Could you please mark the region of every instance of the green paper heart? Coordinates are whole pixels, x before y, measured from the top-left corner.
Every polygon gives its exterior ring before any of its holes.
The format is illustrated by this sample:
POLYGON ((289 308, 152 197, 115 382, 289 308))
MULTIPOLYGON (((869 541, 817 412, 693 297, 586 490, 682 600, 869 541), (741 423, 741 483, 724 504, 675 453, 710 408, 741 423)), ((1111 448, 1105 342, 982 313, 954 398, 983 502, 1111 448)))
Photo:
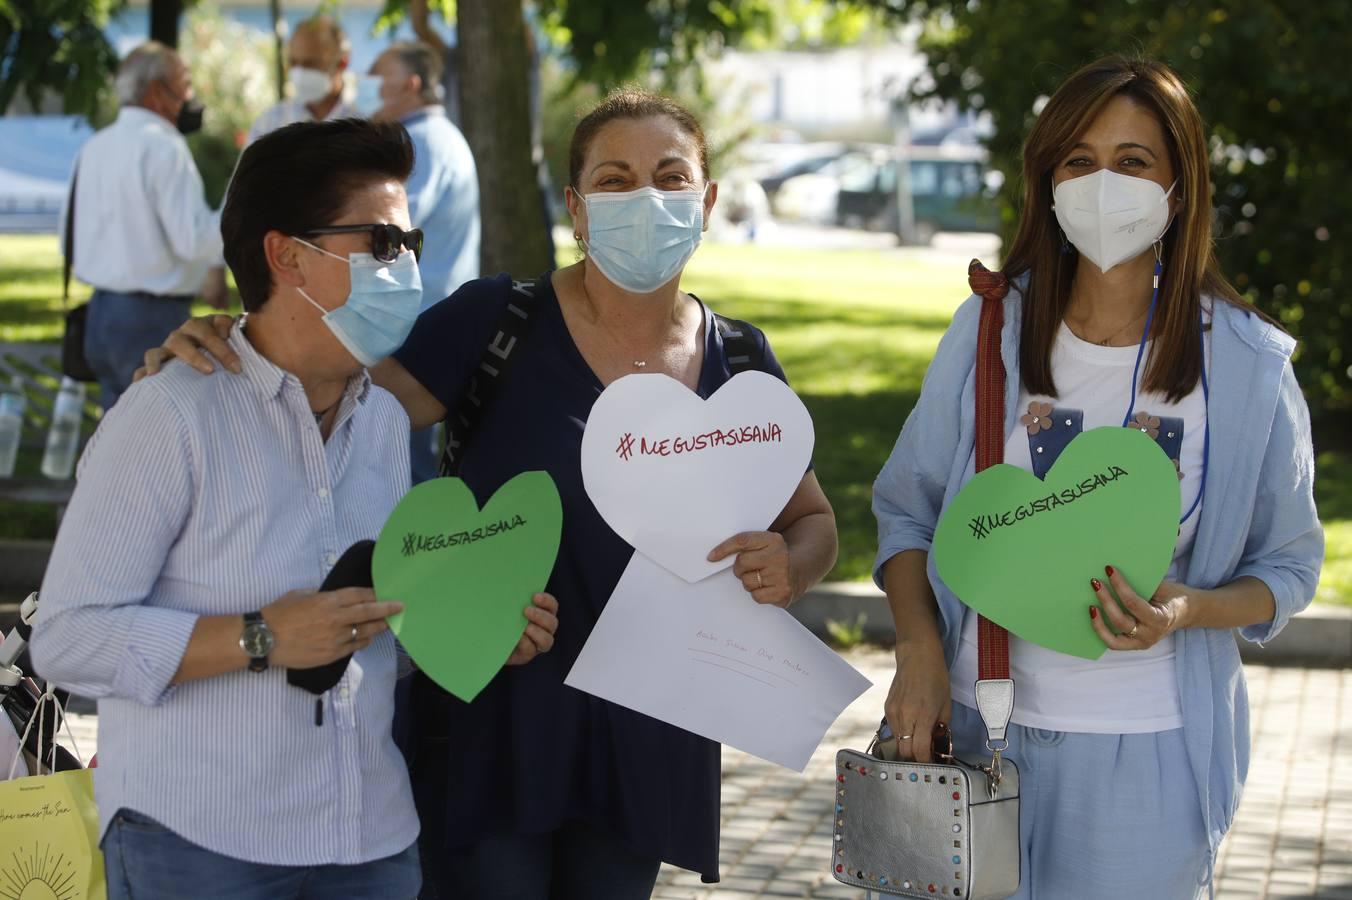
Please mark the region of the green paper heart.
POLYGON ((1000 464, 977 474, 956 496, 939 522, 932 545, 937 569, 944 582, 965 604, 1020 637, 1047 648, 1088 659, 1098 659, 1107 648, 1091 626, 1088 608, 1096 602, 1089 579, 1104 579, 1104 565, 1114 565, 1141 596, 1151 597, 1170 567, 1179 528, 1180 490, 1176 467, 1152 439, 1137 429, 1107 427, 1090 430, 1073 439, 1043 479, 1015 466, 1000 464))
POLYGON ((562 529, 561 501, 556 486, 546 471, 521 473, 498 489, 481 512, 469 488, 459 478, 438 478, 414 487, 400 502, 383 527, 372 558, 374 586, 378 599, 402 601, 406 609, 388 620, 391 628, 419 668, 444 689, 469 703, 501 669, 528 624, 522 611, 531 604, 532 595, 544 589, 557 557, 562 529))

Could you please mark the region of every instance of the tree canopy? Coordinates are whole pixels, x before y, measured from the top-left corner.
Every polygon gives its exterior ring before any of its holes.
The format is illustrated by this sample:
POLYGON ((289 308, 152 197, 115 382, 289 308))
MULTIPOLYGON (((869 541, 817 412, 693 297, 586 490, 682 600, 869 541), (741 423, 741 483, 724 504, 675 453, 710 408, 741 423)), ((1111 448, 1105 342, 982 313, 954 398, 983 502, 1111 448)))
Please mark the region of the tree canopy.
POLYGON ((1175 69, 1192 90, 1211 135, 1217 246, 1223 269, 1235 286, 1302 340, 1295 364, 1313 411, 1327 426, 1343 421, 1352 407, 1352 248, 1347 230, 1352 220, 1352 192, 1346 183, 1348 146, 1352 146, 1352 119, 1347 114, 1352 86, 1338 64, 1352 49, 1352 4, 1231 0, 1221 4, 1181 0, 1105 0, 1091 5, 1069 0, 861 0, 900 18, 925 22, 920 45, 929 62, 929 77, 913 89, 917 99, 938 98, 989 114, 996 130, 989 142, 993 163, 1007 175, 1001 198, 1007 237, 1013 226, 1020 191, 1020 147, 1043 98, 1076 68, 1106 53, 1138 54, 1160 59, 1175 69))

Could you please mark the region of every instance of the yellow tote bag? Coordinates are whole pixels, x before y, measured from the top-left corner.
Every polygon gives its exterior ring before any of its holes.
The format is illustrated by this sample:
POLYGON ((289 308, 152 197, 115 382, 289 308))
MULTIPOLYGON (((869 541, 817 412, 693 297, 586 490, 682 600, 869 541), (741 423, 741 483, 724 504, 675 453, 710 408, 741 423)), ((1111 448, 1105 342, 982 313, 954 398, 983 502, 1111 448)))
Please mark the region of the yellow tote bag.
POLYGON ((106 886, 102 853, 98 845, 98 816, 93 794, 92 770, 82 769, 0 782, 0 900, 106 900, 106 886))

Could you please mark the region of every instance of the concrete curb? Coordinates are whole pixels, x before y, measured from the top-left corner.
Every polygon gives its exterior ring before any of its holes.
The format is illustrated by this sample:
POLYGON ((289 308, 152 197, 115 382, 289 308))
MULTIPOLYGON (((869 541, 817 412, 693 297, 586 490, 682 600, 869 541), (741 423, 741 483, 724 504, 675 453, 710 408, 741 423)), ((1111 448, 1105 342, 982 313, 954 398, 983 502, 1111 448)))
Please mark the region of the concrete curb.
MULTIPOLYGON (((1315 604, 1293 618, 1274 640, 1262 646, 1240 639, 1239 645, 1244 662, 1262 664, 1295 664, 1331 668, 1352 667, 1352 607, 1315 604)), ((864 640, 871 642, 891 643, 896 635, 886 597, 870 582, 835 582, 821 584, 796 603, 790 610, 796 618, 816 634, 827 635, 827 621, 832 620, 849 625, 861 620, 864 640)))
MULTIPOLYGON (((1297 664, 1333 668, 1352 667, 1352 607, 1313 605, 1292 620, 1277 638, 1262 647, 1240 639, 1241 655, 1245 662, 1265 664, 1297 664)), ((827 620, 853 624, 862 617, 863 638, 868 642, 889 643, 894 640, 894 629, 885 596, 870 582, 832 582, 818 585, 790 609, 796 618, 819 636, 828 636, 827 620)), ((6 607, 6 602, 15 603, 40 586, 51 549, 51 543, 42 541, 0 541, 0 628, 5 628, 15 611, 6 607)))

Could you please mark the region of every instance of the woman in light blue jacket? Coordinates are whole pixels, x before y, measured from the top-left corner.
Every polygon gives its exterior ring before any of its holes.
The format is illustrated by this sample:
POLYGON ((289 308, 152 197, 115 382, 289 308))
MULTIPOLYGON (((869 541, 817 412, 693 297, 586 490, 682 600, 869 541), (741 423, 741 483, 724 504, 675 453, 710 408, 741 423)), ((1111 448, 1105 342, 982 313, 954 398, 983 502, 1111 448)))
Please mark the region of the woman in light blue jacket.
MULTIPOLYGON (((1071 439, 1092 427, 1128 425, 1148 433, 1178 466, 1181 487, 1180 528, 1172 568, 1154 595, 1139 595, 1106 558, 1104 577, 1084 586, 1084 612, 1109 649, 1098 661, 1069 656, 1011 637, 1011 674, 1017 685, 1007 754, 1021 772, 1021 898, 1194 898, 1211 886, 1215 854, 1238 806, 1249 759, 1248 706, 1234 630, 1249 641, 1267 642, 1312 599, 1323 555, 1323 535, 1313 499, 1313 459, 1307 407, 1290 365, 1294 341, 1238 295, 1219 271, 1212 248, 1207 139, 1195 105, 1177 75, 1159 63, 1109 57, 1072 74, 1044 107, 1024 146, 1025 199, 1019 228, 1004 268, 1012 287, 1003 301, 1002 357, 1007 376, 1004 461, 1043 476, 1071 439)), ((950 723, 958 754, 978 758, 986 733, 973 707, 978 616, 945 586, 928 557, 937 521, 974 470, 975 360, 980 296, 960 307, 927 373, 922 393, 873 489, 880 544, 874 578, 887 593, 896 624, 898 668, 885 708, 901 756, 928 762, 935 723, 950 723)), ((1030 580, 1048 562, 1028 560, 1030 580)))

